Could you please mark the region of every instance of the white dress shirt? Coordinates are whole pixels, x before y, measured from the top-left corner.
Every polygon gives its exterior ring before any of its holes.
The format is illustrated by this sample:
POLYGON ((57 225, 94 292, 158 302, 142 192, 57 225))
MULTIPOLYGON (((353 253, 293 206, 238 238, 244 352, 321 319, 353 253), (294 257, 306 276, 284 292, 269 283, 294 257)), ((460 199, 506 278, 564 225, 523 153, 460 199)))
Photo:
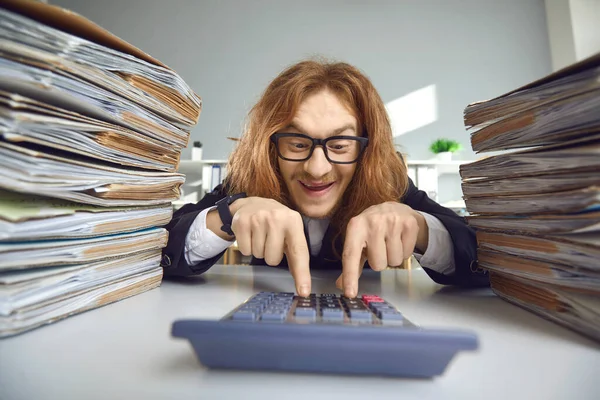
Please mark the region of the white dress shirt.
MULTIPOLYGON (((443 274, 451 274, 455 271, 454 258, 454 250, 451 238, 447 230, 437 218, 429 214, 418 211, 426 220, 428 226, 429 236, 427 249, 423 255, 415 251, 413 254, 421 266, 429 268, 443 274)), ((193 222, 186 237, 184 256, 188 264, 194 265, 213 257, 226 249, 235 242, 222 239, 206 227, 206 214, 217 207, 212 207, 202 211, 193 222)), ((313 256, 318 255, 322 245, 322 241, 329 224, 328 220, 303 217, 308 233, 311 246, 310 251, 313 256)))

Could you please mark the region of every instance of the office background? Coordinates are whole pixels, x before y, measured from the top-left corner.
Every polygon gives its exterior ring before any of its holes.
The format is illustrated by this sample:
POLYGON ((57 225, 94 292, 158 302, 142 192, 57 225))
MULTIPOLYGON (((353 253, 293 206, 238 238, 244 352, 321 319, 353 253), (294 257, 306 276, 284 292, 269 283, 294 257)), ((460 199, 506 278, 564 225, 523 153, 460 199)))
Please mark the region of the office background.
MULTIPOLYGON (((286 66, 307 57, 322 56, 355 64, 370 77, 388 106, 399 149, 411 159, 428 159, 434 155, 428 149, 433 140, 442 137, 458 140, 464 147, 454 158, 470 161, 478 157, 470 149, 468 134, 463 125, 463 110, 468 103, 493 97, 547 74, 598 50, 598 44, 592 39, 600 34, 600 27, 594 26, 595 17, 600 17, 600 0, 377 0, 368 1, 350 0, 256 0, 250 1, 228 0, 107 0, 100 2, 73 0, 48 1, 78 12, 169 65, 179 73, 203 99, 203 109, 199 122, 192 132, 190 142, 201 141, 205 158, 226 159, 234 144, 227 137, 238 137, 242 131, 245 115, 269 82, 286 66)), ((459 175, 449 174, 439 181, 440 203, 461 198, 459 175)), ((189 148, 183 151, 182 159, 191 158, 189 148)))

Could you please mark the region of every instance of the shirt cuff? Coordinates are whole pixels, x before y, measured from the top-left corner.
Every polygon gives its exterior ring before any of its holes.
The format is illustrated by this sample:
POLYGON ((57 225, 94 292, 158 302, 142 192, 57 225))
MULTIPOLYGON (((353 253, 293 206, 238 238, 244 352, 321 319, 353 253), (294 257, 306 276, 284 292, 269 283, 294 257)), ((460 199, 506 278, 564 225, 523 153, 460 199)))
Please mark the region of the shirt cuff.
POLYGON ((207 213, 217 207, 212 207, 204 210, 198 214, 191 226, 186 236, 184 251, 186 262, 190 265, 194 265, 211 258, 217 255, 232 245, 235 241, 228 241, 223 239, 210 230, 206 225, 206 221, 207 213))
POLYGON ((420 265, 446 275, 449 275, 455 272, 454 249, 453 242, 451 236, 440 220, 433 216, 423 212, 418 211, 425 219, 428 226, 428 244, 427 249, 423 255, 415 251, 414 255, 420 265))

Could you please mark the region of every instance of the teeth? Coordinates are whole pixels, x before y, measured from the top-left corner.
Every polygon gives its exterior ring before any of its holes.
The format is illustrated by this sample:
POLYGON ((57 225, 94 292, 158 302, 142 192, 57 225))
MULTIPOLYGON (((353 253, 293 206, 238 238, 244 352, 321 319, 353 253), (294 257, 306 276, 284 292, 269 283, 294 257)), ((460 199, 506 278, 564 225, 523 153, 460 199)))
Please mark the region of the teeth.
POLYGON ((329 187, 332 183, 332 182, 324 184, 318 185, 310 185, 303 182, 301 182, 305 187, 314 190, 323 189, 329 187))
POLYGON ((303 184, 307 187, 312 188, 316 188, 329 186, 329 182, 328 184, 314 185, 303 184))

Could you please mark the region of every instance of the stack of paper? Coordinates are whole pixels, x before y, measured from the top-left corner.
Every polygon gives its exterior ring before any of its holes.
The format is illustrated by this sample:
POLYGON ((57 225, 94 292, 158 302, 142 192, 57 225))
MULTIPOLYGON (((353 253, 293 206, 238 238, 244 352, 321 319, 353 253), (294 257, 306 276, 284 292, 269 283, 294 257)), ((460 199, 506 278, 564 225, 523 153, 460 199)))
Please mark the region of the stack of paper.
POLYGON ((501 153, 460 167, 465 204, 469 213, 466 221, 477 230, 479 267, 490 271, 492 288, 503 298, 600 341, 600 53, 537 81, 494 99, 469 105, 465 111, 465 125, 471 129, 471 145, 476 152, 505 151, 501 153))
POLYGON ((0 3, 0 337, 16 334, 158 287, 162 279, 161 252, 168 238, 164 225, 171 220, 173 209, 171 202, 178 199, 185 176, 177 172, 181 151, 187 144, 190 130, 198 121, 202 101, 176 73, 163 64, 80 16, 63 9, 38 2, 7 0, 0 3))
POLYGON ((596 291, 579 288, 562 287, 557 285, 550 285, 538 284, 535 280, 521 278, 510 274, 494 274, 490 277, 492 285, 499 294, 508 301, 543 317, 596 340, 600 340, 599 330, 600 324, 600 298, 596 291))
POLYGON ((176 170, 179 162, 180 148, 119 125, 87 117, 68 110, 10 92, 0 90, 0 132, 4 140, 13 144, 25 143, 71 152, 91 158, 128 166, 172 172, 176 170))
POLYGON ((62 318, 107 304, 146 291, 159 285, 162 278, 162 270, 156 267, 160 261, 161 253, 159 249, 143 253, 90 263, 60 267, 52 267, 30 270, 26 273, 15 271, 0 274, 0 337, 16 334, 62 318))

